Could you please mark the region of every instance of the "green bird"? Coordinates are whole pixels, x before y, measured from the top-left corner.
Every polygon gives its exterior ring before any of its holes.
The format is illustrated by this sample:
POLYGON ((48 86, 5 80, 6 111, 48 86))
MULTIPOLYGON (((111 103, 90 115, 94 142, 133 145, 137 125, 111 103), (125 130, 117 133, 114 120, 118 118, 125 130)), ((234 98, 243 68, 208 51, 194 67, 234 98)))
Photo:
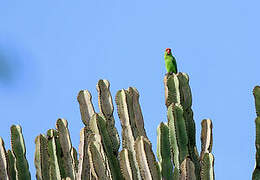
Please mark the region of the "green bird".
POLYGON ((177 67, 176 60, 173 56, 171 52, 171 49, 170 48, 166 48, 164 55, 166 69, 168 74, 169 72, 170 74, 174 73, 176 74, 178 72, 177 67))

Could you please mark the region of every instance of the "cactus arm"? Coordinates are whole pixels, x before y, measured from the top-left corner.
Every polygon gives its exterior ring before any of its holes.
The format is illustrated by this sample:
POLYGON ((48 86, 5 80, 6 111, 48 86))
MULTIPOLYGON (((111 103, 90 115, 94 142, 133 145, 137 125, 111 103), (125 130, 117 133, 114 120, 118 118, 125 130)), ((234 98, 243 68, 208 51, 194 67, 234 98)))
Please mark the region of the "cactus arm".
POLYGON ((75 172, 78 172, 78 162, 79 164, 77 156, 78 156, 78 155, 77 151, 73 146, 71 150, 73 151, 71 151, 72 157, 72 158, 74 161, 74 166, 75 172))
POLYGON ((99 80, 97 86, 98 96, 98 100, 99 108, 101 113, 105 118, 107 125, 107 130, 109 135, 111 139, 111 143, 113 144, 113 152, 114 154, 118 154, 118 151, 120 146, 120 142, 119 135, 116 128, 115 127, 115 121, 113 115, 114 108, 112 98, 110 91, 110 85, 109 81, 105 80, 99 80))
POLYGON ((36 146, 35 155, 34 163, 36 168, 36 176, 37 180, 48 180, 50 179, 49 172, 49 157, 47 149, 47 139, 44 135, 40 134, 40 135, 36 137, 35 142, 36 146))
POLYGON ((210 153, 212 149, 213 138, 212 137, 212 123, 210 119, 204 119, 201 123, 201 128, 202 126, 201 131, 201 158, 202 160, 202 156, 206 153, 210 153))
POLYGON ((125 90, 119 90, 116 95, 116 100, 118 116, 119 116, 122 128, 122 144, 123 148, 125 148, 131 151, 134 151, 134 142, 136 137, 135 136, 136 133, 132 131, 135 129, 132 129, 131 124, 131 117, 132 119, 134 118, 129 116, 131 116, 131 113, 129 109, 128 99, 130 99, 130 98, 127 91, 125 90))
POLYGON ((175 168, 180 169, 180 165, 183 160, 188 156, 188 139, 186 130, 185 123, 183 116, 183 112, 182 108, 180 104, 172 104, 172 105, 168 107, 168 114, 167 112, 168 117, 169 135, 169 136, 171 147, 173 154, 174 160, 173 160, 175 167, 175 168))
POLYGON ((109 81, 105 80, 99 80, 97 86, 96 86, 98 93, 98 103, 100 111, 106 118, 106 119, 110 119, 110 118, 113 114, 114 109, 113 104, 112 97, 110 91, 110 85, 109 81))
POLYGON ((255 99, 255 103, 256 113, 259 118, 260 114, 260 86, 256 86, 253 91, 253 94, 255 99))
POLYGON ((160 124, 157 129, 157 155, 159 162, 159 166, 161 174, 163 179, 168 180, 172 180, 173 178, 173 168, 171 160, 171 152, 169 138, 169 132, 168 125, 164 123, 160 123, 160 124))
POLYGON ((131 170, 130 160, 128 156, 129 156, 128 150, 124 148, 119 154, 120 164, 121 171, 123 176, 125 180, 131 180, 133 179, 132 168, 131 170))
POLYGON ((86 127, 85 127, 81 129, 80 134, 79 154, 79 158, 78 173, 78 179, 84 179, 82 178, 90 177, 90 165, 88 153, 88 138, 92 132, 86 127))
POLYGON ((165 104, 167 108, 173 103, 180 103, 180 97, 179 86, 179 82, 177 76, 174 74, 173 74, 169 76, 166 75, 164 78, 165 95, 165 104))
POLYGON ((12 125, 11 128, 11 141, 12 151, 14 155, 15 159, 15 166, 17 170, 17 178, 20 180, 27 180, 31 179, 31 176, 29 170, 29 166, 26 157, 26 150, 24 142, 24 139, 22 134, 22 130, 20 126, 18 125, 12 125))
POLYGON ((260 86, 256 86, 253 90, 254 100, 255 98, 255 104, 256 112, 257 116, 255 120, 256 132, 256 138, 255 142, 256 152, 256 159, 255 168, 253 172, 253 176, 252 178, 253 180, 257 180, 260 179, 260 86))
POLYGON ((3 139, 0 136, 0 154, 1 152, 0 157, 0 176, 2 179, 9 180, 9 178, 8 171, 9 173, 8 166, 8 162, 6 150, 5 148, 3 139))
POLYGON ((205 153, 202 160, 201 161, 201 180, 212 180, 216 179, 214 177, 214 156, 210 153, 205 153))
POLYGON ((88 139, 89 139, 88 152, 89 159, 90 163, 91 176, 95 179, 107 180, 112 179, 111 171, 110 171, 108 159, 107 158, 101 142, 101 136, 97 134, 91 134, 88 139))
POLYGON ((99 134, 101 137, 101 141, 105 152, 108 159, 109 164, 111 171, 111 172, 113 179, 122 179, 122 174, 121 174, 119 162, 116 156, 113 152, 113 149, 110 137, 107 131, 106 124, 106 122, 102 115, 96 114, 94 114, 91 119, 89 124, 90 128, 95 134, 99 134))
POLYGON ((58 131, 58 136, 61 147, 62 153, 63 153, 62 160, 65 170, 65 177, 69 177, 73 180, 76 178, 76 167, 74 158, 73 153, 72 146, 70 138, 70 136, 68 128, 68 124, 66 120, 64 119, 58 119, 56 123, 56 127, 58 131))
POLYGON ((142 179, 147 180, 158 180, 160 179, 160 175, 155 158, 155 157, 152 151, 152 146, 148 139, 142 136, 141 136, 137 138, 135 142, 135 148, 138 165, 139 165, 142 178, 142 179))
POLYGON ((59 154, 58 151, 59 148, 57 148, 57 131, 53 129, 51 129, 47 131, 48 141, 48 151, 50 163, 50 179, 53 180, 61 180, 62 177, 64 177, 64 168, 59 166, 60 163, 58 162, 61 162, 61 157, 57 154, 59 154))
POLYGON ((181 72, 177 74, 177 75, 179 82, 180 99, 184 114, 183 114, 185 121, 187 131, 188 141, 188 145, 189 153, 190 157, 193 162, 195 166, 195 170, 197 178, 198 179, 199 179, 200 167, 199 161, 199 157, 196 145, 196 135, 195 122, 193 119, 193 112, 191 108, 192 104, 192 95, 191 90, 189 84, 189 76, 185 73, 181 73, 181 72))
POLYGON ((92 102, 92 98, 91 93, 87 90, 81 90, 78 94, 77 99, 79 103, 81 115, 82 122, 87 126, 88 126, 88 124, 92 116, 95 112, 92 102))
POLYGON ((135 152, 132 152, 127 149, 123 148, 123 149, 119 154, 120 166, 122 174, 125 180, 141 180, 141 177, 139 169, 135 168, 138 167, 136 160, 135 162, 133 156, 134 154, 135 156, 135 152))
POLYGON ((139 95, 136 89, 131 87, 127 90, 119 90, 116 95, 116 100, 118 116, 119 116, 122 128, 122 147, 128 150, 129 158, 130 162, 135 162, 130 164, 131 166, 132 174, 137 175, 137 177, 135 178, 141 179, 141 175, 140 172, 136 158, 136 153, 134 148, 134 144, 137 137, 143 135, 146 137, 146 134, 144 129, 144 125, 143 118, 141 112, 140 106, 138 101, 139 95))
POLYGON ((15 157, 12 151, 10 150, 8 150, 7 153, 8 161, 8 165, 10 180, 16 180, 17 174, 17 170, 15 166, 15 157))
POLYGON ((256 176, 257 177, 260 177, 260 118, 259 116, 255 119, 256 131, 256 138, 255 142, 256 152, 256 160, 255 169, 253 173, 253 177, 254 177, 253 179, 257 180, 256 176))
MULTIPOLYGON (((133 115, 134 119, 132 120, 130 119, 135 126, 138 136, 143 136, 147 138, 147 137, 144 126, 144 122, 142 113, 141 108, 139 102, 139 93, 136 88, 132 87, 129 87, 127 90, 130 98, 131 100, 132 108, 128 108, 132 111, 133 111, 133 115)), ((127 105, 130 106, 130 104, 127 105)))
POLYGON ((180 179, 183 180, 196 180, 195 169, 194 163, 190 160, 191 159, 187 157, 181 164, 181 172, 180 179))

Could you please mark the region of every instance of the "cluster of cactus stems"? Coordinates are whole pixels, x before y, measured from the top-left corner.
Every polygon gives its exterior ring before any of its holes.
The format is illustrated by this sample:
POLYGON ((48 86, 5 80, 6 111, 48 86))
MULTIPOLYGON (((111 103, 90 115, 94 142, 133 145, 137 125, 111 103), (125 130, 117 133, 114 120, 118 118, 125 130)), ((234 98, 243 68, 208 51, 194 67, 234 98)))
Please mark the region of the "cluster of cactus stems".
POLYGON ((255 142, 256 150, 256 159, 255 168, 253 172, 253 176, 252 179, 255 180, 259 180, 260 178, 260 86, 256 86, 253 91, 253 93, 255 100, 255 104, 256 112, 257 116, 255 120, 256 130, 256 138, 255 142))
MULTIPOLYGON (((167 109, 168 123, 161 122, 157 129, 157 161, 152 149, 152 145, 147 136, 144 126, 144 121, 139 101, 139 94, 136 88, 130 87, 126 89, 119 90, 116 94, 115 101, 119 118, 121 122, 122 130, 122 149, 120 150, 120 140, 118 132, 115 127, 114 108, 112 97, 110 91, 110 83, 106 80, 99 80, 97 85, 99 112, 96 112, 92 103, 92 96, 88 90, 81 90, 77 98, 79 103, 82 121, 85 126, 80 132, 80 141, 78 153, 72 145, 67 121, 64 119, 57 120, 55 129, 49 129, 46 134, 41 134, 36 137, 35 142, 36 147, 34 164, 36 168, 36 178, 39 180, 59 180, 63 179, 78 180, 110 180, 108 179, 120 180, 214 180, 214 158, 211 153, 212 147, 212 125, 211 120, 207 119, 203 120, 201 124, 202 128, 201 133, 201 151, 200 156, 197 150, 195 136, 195 124, 193 119, 192 102, 192 98, 188 75, 184 73, 168 74, 164 77, 165 92, 165 102, 167 109)), ((0 179, 12 180, 14 179, 23 180, 27 180, 31 179, 28 163, 26 159, 26 151, 23 137, 21 127, 13 125, 11 128, 11 149, 6 152, 3 140, 0 137, 0 179)), ((255 177, 260 172, 259 157, 257 150, 257 163, 255 177)), ((259 147, 260 140, 256 146, 259 147)))

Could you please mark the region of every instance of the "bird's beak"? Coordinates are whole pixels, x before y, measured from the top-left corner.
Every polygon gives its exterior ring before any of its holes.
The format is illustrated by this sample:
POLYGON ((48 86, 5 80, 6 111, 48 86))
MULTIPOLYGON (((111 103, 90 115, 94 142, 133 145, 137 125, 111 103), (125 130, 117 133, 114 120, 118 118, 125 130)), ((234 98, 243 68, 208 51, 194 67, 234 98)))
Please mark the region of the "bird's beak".
POLYGON ((170 50, 167 50, 167 54, 169 55, 170 54, 170 50))

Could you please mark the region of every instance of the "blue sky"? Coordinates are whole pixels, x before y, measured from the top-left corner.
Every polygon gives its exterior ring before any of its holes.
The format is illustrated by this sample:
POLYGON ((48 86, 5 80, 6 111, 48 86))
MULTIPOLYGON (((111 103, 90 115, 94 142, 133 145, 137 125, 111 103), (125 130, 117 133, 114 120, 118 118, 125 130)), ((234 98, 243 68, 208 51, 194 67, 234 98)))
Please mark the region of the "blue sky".
MULTIPOLYGON (((31 0, 19 1, 0 1, 0 110, 1 118, 0 135, 4 140, 7 148, 10 148, 10 127, 13 123, 22 125, 27 151, 27 155, 33 180, 35 176, 35 170, 33 162, 35 148, 34 139, 40 133, 44 133, 50 128, 54 128, 56 120, 61 117, 68 120, 73 145, 78 148, 80 130, 83 126, 76 97, 78 92, 82 89, 87 89, 91 91, 96 109, 97 105, 96 83, 100 79, 109 79, 113 98, 119 89, 135 86, 140 94, 140 101, 144 117, 146 130, 155 151, 156 145, 156 127, 162 121, 166 121, 166 109, 164 103, 164 96, 163 79, 165 72, 163 53, 165 48, 170 47, 176 57, 179 71, 189 73, 193 97, 193 108, 197 131, 197 145, 200 146, 200 123, 203 118, 210 118, 213 122, 213 132, 214 138, 213 151, 215 158, 215 171, 216 179, 226 180, 233 179, 250 179, 255 163, 255 148, 254 144, 255 136, 254 120, 256 116, 252 91, 253 87, 260 83, 259 69, 260 65, 259 54, 260 37, 259 12, 260 1, 254 0, 228 0, 208 1, 204 0, 190 1, 127 1, 123 2, 118 0, 104 1, 65 1, 57 0, 35 1, 31 0)), ((115 111, 116 123, 117 127, 121 130, 118 118, 115 111)))

